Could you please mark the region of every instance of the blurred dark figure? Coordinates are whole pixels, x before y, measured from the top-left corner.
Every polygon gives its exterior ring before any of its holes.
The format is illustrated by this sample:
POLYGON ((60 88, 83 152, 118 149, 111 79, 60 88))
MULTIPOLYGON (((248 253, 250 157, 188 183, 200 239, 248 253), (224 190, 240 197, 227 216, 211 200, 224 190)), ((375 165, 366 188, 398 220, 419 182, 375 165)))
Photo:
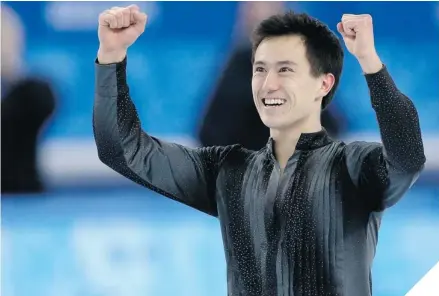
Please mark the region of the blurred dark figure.
MULTIPOLYGON (((285 8, 285 2, 240 2, 239 7, 235 46, 220 79, 202 122, 199 137, 202 146, 208 146, 240 144, 250 150, 258 150, 265 146, 269 137, 269 130, 262 122, 253 101, 251 82, 253 73, 251 60, 252 52, 250 38, 252 31, 261 20, 271 15, 282 12, 285 8)), ((338 138, 342 131, 341 126, 341 116, 335 112, 337 111, 331 103, 322 113, 322 125, 332 137, 338 138)))
POLYGON ((55 108, 55 99, 50 87, 47 83, 34 79, 21 77, 22 57, 24 46, 24 31, 19 17, 9 8, 2 4, 1 19, 2 40, 1 51, 2 58, 1 69, 2 88, 1 109, 1 193, 34 193, 43 191, 44 187, 37 169, 37 149, 38 137, 43 125, 53 112, 55 108))

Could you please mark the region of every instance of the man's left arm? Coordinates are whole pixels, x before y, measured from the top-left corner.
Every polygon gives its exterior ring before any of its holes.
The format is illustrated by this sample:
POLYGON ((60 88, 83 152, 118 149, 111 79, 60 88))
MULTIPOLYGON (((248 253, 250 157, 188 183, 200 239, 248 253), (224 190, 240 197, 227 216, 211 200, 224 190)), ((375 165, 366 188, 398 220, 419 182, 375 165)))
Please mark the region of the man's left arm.
POLYGON ((372 106, 375 111, 379 126, 382 144, 365 143, 355 142, 347 146, 347 165, 356 186, 365 193, 365 197, 369 199, 372 210, 378 211, 394 205, 405 193, 417 179, 424 166, 426 160, 423 145, 418 115, 413 102, 398 89, 385 66, 376 73, 370 73, 365 75, 370 92, 372 106))
POLYGON ((364 143, 356 142, 348 145, 346 150, 347 166, 354 183, 361 191, 373 211, 380 211, 395 204, 414 183, 423 169, 426 161, 417 111, 412 101, 399 90, 386 68, 376 53, 373 42, 373 36, 370 16, 354 16, 348 15, 338 28, 342 30, 342 34, 349 51, 357 58, 364 73, 370 93, 372 106, 375 111, 379 126, 382 144, 364 143), (357 36, 352 39, 346 34, 348 30, 357 36), (349 49, 356 41, 358 46, 353 46, 349 49))

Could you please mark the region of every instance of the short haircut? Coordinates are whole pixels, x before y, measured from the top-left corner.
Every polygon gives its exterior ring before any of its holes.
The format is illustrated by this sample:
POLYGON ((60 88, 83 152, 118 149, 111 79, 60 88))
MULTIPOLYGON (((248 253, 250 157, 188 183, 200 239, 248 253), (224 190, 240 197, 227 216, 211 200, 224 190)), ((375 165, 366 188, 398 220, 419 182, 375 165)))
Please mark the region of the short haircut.
POLYGON ((306 55, 311 67, 311 75, 317 77, 323 74, 333 73, 335 81, 331 91, 322 99, 322 109, 326 108, 332 99, 339 83, 340 78, 343 66, 344 53, 339 38, 324 23, 304 13, 297 14, 291 11, 286 13, 274 15, 264 20, 258 25, 253 34, 252 47, 252 63, 254 60, 254 55, 258 47, 262 41, 268 38, 292 35, 297 35, 303 38, 306 49, 306 55))

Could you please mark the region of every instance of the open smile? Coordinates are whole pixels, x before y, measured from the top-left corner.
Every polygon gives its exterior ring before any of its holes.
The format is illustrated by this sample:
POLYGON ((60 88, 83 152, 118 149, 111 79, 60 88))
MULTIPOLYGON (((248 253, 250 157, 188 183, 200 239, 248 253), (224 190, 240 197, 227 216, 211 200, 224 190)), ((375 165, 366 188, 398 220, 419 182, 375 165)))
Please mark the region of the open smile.
POLYGON ((263 98, 262 101, 265 107, 278 107, 284 105, 286 102, 286 100, 281 98, 263 98))

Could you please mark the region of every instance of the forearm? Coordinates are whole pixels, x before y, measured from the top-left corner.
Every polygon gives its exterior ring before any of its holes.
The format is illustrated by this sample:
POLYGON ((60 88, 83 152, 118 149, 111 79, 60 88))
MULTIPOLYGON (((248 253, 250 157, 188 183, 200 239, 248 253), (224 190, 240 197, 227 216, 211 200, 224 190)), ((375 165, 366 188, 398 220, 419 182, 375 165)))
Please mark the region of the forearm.
POLYGON ((386 67, 383 66, 378 72, 366 74, 366 78, 370 91, 372 106, 375 110, 387 159, 394 166, 401 170, 409 172, 417 171, 422 167, 425 162, 425 157, 418 115, 417 111, 413 103, 409 98, 399 91, 393 80, 388 72, 386 67))
MULTIPOLYGON (((99 157, 102 161, 112 168, 118 170, 117 166, 125 165, 124 146, 123 136, 120 128, 122 125, 122 131, 126 130, 125 126, 131 121, 138 119, 136 113, 132 113, 126 122, 121 119, 120 107, 122 106, 120 99, 120 94, 127 91, 127 86, 125 90, 121 89, 117 79, 117 72, 119 68, 125 66, 120 63, 108 64, 100 64, 97 59, 95 67, 96 74, 95 81, 95 95, 93 115, 93 129, 99 157)), ((122 81, 122 88, 124 84, 126 83, 122 81)))

